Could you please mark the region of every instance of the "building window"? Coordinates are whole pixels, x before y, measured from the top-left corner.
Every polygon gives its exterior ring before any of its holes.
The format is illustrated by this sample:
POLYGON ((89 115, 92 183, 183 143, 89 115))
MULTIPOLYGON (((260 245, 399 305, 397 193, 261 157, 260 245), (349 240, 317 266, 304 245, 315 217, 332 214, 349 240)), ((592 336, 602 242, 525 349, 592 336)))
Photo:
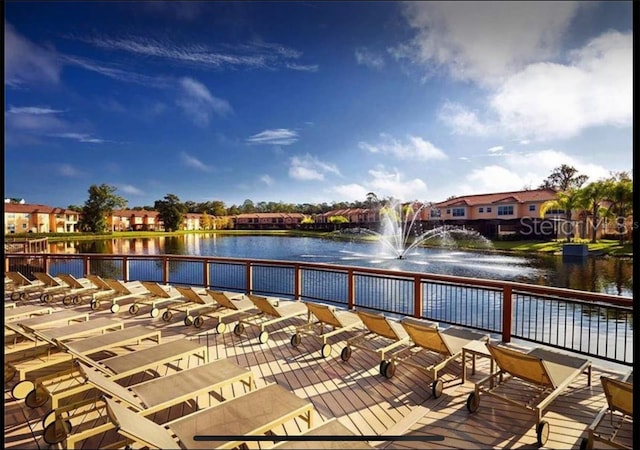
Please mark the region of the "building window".
POLYGON ((536 207, 536 205, 534 204, 530 204, 529 207, 529 211, 535 211, 536 207))
POLYGON ((560 214, 565 214, 565 211, 562 209, 550 209, 545 212, 545 215, 560 214))
POLYGON ((27 228, 27 224, 23 223, 22 226, 23 229, 26 229, 27 228))
POLYGON ((492 212, 492 207, 487 207, 487 211, 485 212, 490 213, 492 212))
POLYGON ((483 207, 479 207, 479 213, 483 213, 484 212, 484 208, 483 207))
POLYGON ((447 208, 449 209, 446 209, 446 214, 450 214, 451 213, 451 209, 447 208))
POLYGON ((510 205, 506 206, 498 206, 497 214, 498 216, 509 215, 513 215, 514 212, 513 205, 510 205))
POLYGON ((438 209, 432 209, 430 212, 430 217, 434 218, 438 218, 441 217, 441 211, 438 209))
POLYGON ((8 213, 7 216, 8 219, 15 219, 15 213, 8 213))
POLYGON ((23 213, 23 219, 28 219, 30 218, 30 214, 29 213, 25 213, 24 215, 23 213))
POLYGON ((452 215, 454 217, 464 217, 465 215, 465 208, 453 208, 452 215))

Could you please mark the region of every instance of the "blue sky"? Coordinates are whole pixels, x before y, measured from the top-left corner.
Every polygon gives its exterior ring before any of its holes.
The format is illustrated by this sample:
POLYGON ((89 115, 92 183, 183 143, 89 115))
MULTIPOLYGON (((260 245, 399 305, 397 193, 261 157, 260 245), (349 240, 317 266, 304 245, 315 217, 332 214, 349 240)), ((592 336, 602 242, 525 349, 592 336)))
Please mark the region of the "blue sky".
POLYGON ((150 205, 170 193, 195 202, 222 200, 228 206, 249 200, 301 203, 365 200, 367 192, 408 200, 441 201, 450 196, 535 188, 559 164, 571 164, 594 181, 614 171, 632 171, 632 2, 192 2, 6 2, 5 7, 5 196, 54 206, 83 205, 91 184, 110 184, 133 206, 150 205))

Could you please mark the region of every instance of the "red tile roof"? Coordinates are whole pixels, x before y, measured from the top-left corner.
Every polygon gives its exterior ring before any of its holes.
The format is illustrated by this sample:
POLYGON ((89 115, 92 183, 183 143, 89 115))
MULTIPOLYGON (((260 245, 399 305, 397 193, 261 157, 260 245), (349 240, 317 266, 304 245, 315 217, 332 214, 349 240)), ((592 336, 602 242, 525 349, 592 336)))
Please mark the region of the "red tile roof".
POLYGON ((498 193, 470 195, 457 197, 435 204, 434 207, 445 207, 465 204, 466 206, 487 205, 506 202, 515 202, 519 203, 534 202, 542 202, 555 199, 557 194, 555 190, 551 189, 538 189, 534 190, 530 190, 506 192, 498 193))

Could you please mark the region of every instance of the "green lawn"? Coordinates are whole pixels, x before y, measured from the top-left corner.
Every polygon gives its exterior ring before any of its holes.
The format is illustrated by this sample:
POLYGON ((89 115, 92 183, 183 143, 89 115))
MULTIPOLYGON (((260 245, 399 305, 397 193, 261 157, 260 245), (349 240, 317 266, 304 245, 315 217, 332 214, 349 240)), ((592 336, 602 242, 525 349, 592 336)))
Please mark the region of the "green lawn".
MULTIPOLYGON (((553 253, 562 251, 562 245, 567 242, 563 240, 554 240, 552 241, 493 241, 493 246, 495 249, 522 252, 536 252, 553 253)), ((626 243, 622 245, 616 240, 601 240, 595 243, 585 240, 576 240, 575 243, 588 244, 588 250, 597 254, 605 254, 615 256, 633 256, 632 242, 626 243)))

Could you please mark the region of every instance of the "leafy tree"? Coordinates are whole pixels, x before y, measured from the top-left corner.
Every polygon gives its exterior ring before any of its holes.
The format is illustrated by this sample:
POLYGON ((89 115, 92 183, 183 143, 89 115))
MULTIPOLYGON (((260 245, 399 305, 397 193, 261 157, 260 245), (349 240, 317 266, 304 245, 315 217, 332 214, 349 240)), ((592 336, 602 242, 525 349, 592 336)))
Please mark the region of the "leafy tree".
POLYGON ((77 205, 70 205, 66 208, 69 210, 77 212, 82 212, 82 207, 77 205))
POLYGON ((159 200, 155 201, 154 208, 158 211, 159 219, 163 221, 165 230, 170 231, 174 231, 179 230, 183 222, 184 215, 187 213, 187 208, 179 199, 175 194, 167 194, 164 198, 164 200, 159 200))
POLYGON ((332 216, 328 218, 329 223, 333 224, 334 226, 334 230, 337 229, 337 226, 344 223, 348 223, 349 219, 347 217, 339 215, 335 215, 337 216, 332 216))
POLYGON ((224 201, 215 200, 211 202, 209 213, 213 215, 218 217, 225 216, 227 215, 227 211, 224 201))
POLYGON ((86 231, 97 232, 106 232, 108 229, 108 221, 107 217, 110 217, 115 209, 124 209, 127 204, 127 200, 115 194, 117 188, 106 184, 99 185, 91 185, 88 191, 89 196, 82 209, 82 213, 79 222, 79 229, 86 231))
POLYGON ((569 224, 569 232, 567 235, 567 242, 571 242, 571 236, 574 234, 573 231, 572 212, 578 208, 579 208, 581 199, 580 198, 577 190, 571 190, 564 192, 558 192, 556 199, 547 201, 542 204, 540 208, 540 217, 544 218, 545 214, 551 209, 557 209, 564 210, 565 216, 565 222, 569 224))
POLYGON ((578 194, 579 198, 579 203, 584 209, 588 211, 591 216, 592 221, 591 234, 591 242, 595 244, 597 235, 597 228, 600 218, 605 212, 604 208, 602 208, 602 204, 611 188, 611 182, 602 180, 591 183, 579 190, 578 194))
POLYGON ((608 215, 615 216, 620 244, 624 243, 625 226, 624 221, 633 211, 633 184, 631 179, 626 172, 620 172, 612 176, 609 180, 610 182, 607 194, 607 198, 611 203, 608 211, 608 215))
POLYGON ((213 227, 213 220, 211 216, 207 214, 206 210, 205 212, 202 213, 202 214, 200 222, 202 229, 209 230, 213 227))
POLYGON ((552 188, 563 192, 572 189, 578 189, 587 181, 588 177, 587 175, 577 175, 578 170, 571 166, 564 164, 552 170, 551 174, 544 180, 540 188, 552 188))
POLYGON ((249 199, 246 199, 240 208, 241 212, 246 214, 248 213, 252 213, 256 212, 256 208, 254 204, 254 202, 249 199))

